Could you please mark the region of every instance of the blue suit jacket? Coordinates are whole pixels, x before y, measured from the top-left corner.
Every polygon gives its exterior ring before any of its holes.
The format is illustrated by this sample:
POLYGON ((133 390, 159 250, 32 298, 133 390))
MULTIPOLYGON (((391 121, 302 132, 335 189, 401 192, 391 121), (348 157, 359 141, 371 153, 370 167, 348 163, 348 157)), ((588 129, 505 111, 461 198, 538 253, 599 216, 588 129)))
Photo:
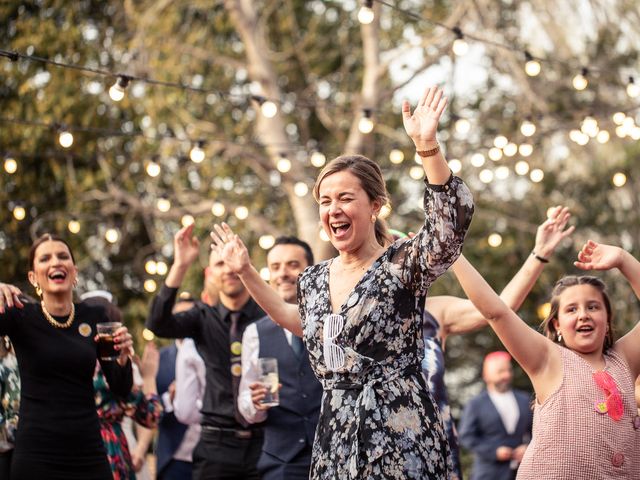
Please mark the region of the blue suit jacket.
POLYGON ((530 395, 518 390, 514 390, 520 414, 516 429, 513 434, 508 434, 500 416, 486 390, 479 395, 473 398, 466 406, 460 421, 459 438, 461 445, 474 453, 474 461, 471 480, 505 480, 514 478, 513 472, 510 467, 510 461, 497 461, 496 456, 496 449, 501 446, 508 446, 514 448, 524 443, 530 443, 533 417, 530 405, 530 395))
MULTIPOLYGON (((172 459, 175 452, 182 442, 185 433, 188 427, 177 420, 172 412, 170 413, 164 413, 158 425, 158 438, 156 450, 157 462, 157 470, 159 474, 168 464, 172 459)), ((172 345, 160 349, 160 353, 159 368, 156 380, 157 382, 158 394, 161 396, 167 391, 170 385, 175 379, 175 369, 177 350, 175 343, 170 344, 172 345)))

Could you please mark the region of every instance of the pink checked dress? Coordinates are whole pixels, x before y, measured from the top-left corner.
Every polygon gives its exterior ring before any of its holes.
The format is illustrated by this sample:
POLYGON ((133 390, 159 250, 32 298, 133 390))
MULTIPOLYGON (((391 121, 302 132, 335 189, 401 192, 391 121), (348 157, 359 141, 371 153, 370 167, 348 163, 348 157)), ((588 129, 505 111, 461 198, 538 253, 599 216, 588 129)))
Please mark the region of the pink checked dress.
POLYGON ((605 400, 605 395, 593 378, 594 370, 585 360, 569 349, 558 346, 561 351, 563 370, 562 385, 541 405, 536 402, 534 411, 533 436, 517 475, 518 480, 562 479, 581 480, 640 479, 640 431, 637 419, 634 425, 637 409, 634 394, 634 380, 624 358, 611 349, 605 356, 605 370, 614 380, 622 396, 624 410, 621 420, 615 421, 606 413, 599 413, 596 409, 596 404, 605 400))

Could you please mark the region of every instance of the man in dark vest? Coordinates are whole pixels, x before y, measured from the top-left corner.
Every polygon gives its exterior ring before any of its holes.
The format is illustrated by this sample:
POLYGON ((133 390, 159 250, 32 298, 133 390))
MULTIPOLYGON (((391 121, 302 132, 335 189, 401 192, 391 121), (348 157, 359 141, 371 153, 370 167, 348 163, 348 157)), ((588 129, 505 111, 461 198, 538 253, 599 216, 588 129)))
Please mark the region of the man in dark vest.
MULTIPOLYGON (((312 447, 320 409, 322 388, 311 369, 307 352, 300 338, 281 328, 266 316, 254 324, 248 326, 243 335, 242 356, 243 369, 238 400, 239 410, 249 423, 265 422, 265 437, 262 453, 258 463, 258 470, 263 480, 305 480, 309 478, 312 447), (277 359, 280 385, 279 405, 271 408, 260 404, 267 390, 259 380, 258 358, 271 357, 277 359)), ((297 300, 297 276, 308 266, 313 265, 313 256, 309 245, 294 237, 279 237, 267 257, 271 286, 286 302, 295 304, 297 300)))

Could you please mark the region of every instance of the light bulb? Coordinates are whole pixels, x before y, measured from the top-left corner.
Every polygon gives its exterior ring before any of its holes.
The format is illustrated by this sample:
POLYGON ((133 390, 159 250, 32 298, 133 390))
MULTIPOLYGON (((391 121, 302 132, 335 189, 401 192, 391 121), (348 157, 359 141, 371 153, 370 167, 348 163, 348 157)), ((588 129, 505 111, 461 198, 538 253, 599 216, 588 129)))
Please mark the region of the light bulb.
POLYGON ((275 242, 275 237, 272 235, 263 235, 259 238, 258 243, 261 248, 265 250, 272 248, 275 242))
POLYGON ((277 106, 273 101, 267 100, 262 103, 260 108, 262 113, 264 117, 269 118, 274 118, 278 111, 278 107, 277 106))
POLYGON ((469 132, 471 128, 471 124, 467 119, 461 118, 462 119, 458 119, 455 123, 455 128, 457 133, 464 135, 468 133, 470 133, 469 132))
POLYGON ((61 131, 59 134, 59 138, 58 138, 60 145, 64 148, 70 148, 74 141, 74 138, 71 132, 65 131, 61 131))
POLYGON ((494 175, 492 171, 488 169, 482 169, 484 170, 480 171, 479 176, 480 181, 486 184, 490 183, 493 179, 494 175))
POLYGON ((169 211, 171 208, 171 203, 169 199, 165 197, 162 197, 157 200, 156 205, 157 209, 161 212, 165 213, 169 211))
POLYGON ((268 267, 264 267, 262 268, 261 268, 259 273, 261 278, 265 281, 269 281, 270 279, 270 272, 268 267))
POLYGON ((483 154, 479 153, 476 153, 471 156, 470 162, 472 166, 477 167, 482 167, 485 163, 485 158, 483 154))
POLYGON ((13 215, 16 220, 21 221, 26 217, 26 211, 24 207, 19 205, 14 207, 13 211, 13 215))
POLYGON ((129 77, 120 76, 116 81, 116 83, 110 87, 109 91, 109 95, 112 100, 118 102, 124 98, 125 94, 125 90, 128 85, 129 81, 129 77))
POLYGON ((390 151, 389 158, 390 162, 394 164, 399 164, 403 162, 404 160, 404 155, 403 151, 397 148, 395 148, 390 151))
POLYGON ((17 161, 13 158, 10 157, 5 159, 4 163, 4 167, 5 171, 9 174, 14 174, 17 170, 18 166, 17 161))
POLYGON ((618 173, 615 173, 612 179, 612 183, 617 187, 621 187, 625 185, 627 180, 627 178, 625 174, 621 172, 616 172, 618 173))
POLYGON ((543 180, 544 176, 544 172, 540 169, 532 169, 530 173, 530 178, 532 182, 537 183, 541 182, 543 180))
POLYGON ((495 248, 499 247, 502 243, 502 237, 500 234, 496 233, 492 233, 487 239, 488 243, 491 247, 495 248))
POLYGON ((166 262, 162 261, 158 261, 156 265, 157 267, 157 274, 161 276, 163 276, 167 274, 168 270, 168 266, 166 262))
POLYGON ((495 172, 495 178, 501 180, 503 180, 509 177, 510 172, 508 167, 503 165, 503 166, 498 167, 495 172))
POLYGON ((147 164, 146 169, 146 171, 149 176, 153 178, 157 177, 161 172, 161 166, 157 163, 153 161, 151 161, 147 164))
POLYGON ((358 19, 361 24, 367 25, 372 23, 375 17, 374 11, 371 7, 372 2, 368 1, 361 7, 358 13, 358 19))
POLYGON ((276 166, 277 170, 282 173, 286 173, 290 171, 292 166, 291 161, 285 156, 281 156, 278 160, 276 166))
POLYGON ((517 174, 522 176, 527 174, 528 173, 530 168, 528 162, 527 162, 523 160, 522 161, 518 161, 515 165, 515 171, 517 174))
POLYGON ((419 166, 415 166, 411 168, 409 173, 411 178, 415 180, 419 180, 423 178, 424 174, 424 168, 419 166))
POLYGON ((306 183, 302 182, 297 182, 294 186, 294 193, 299 197, 303 197, 307 195, 309 191, 309 188, 306 183))
POLYGON ((145 262, 145 263, 144 267, 146 272, 150 275, 155 275, 157 272, 157 263, 154 259, 150 259, 145 262))
POLYGON ((505 146, 503 150, 505 155, 509 157, 515 156, 518 151, 518 147, 516 143, 510 142, 505 146))
POLYGON ((226 210, 225 205, 219 202, 214 202, 211 208, 211 211, 214 216, 218 217, 222 217, 225 213, 226 210))
POLYGON ((538 75, 540 75, 539 74, 541 70, 541 66, 540 62, 534 59, 527 61, 525 65, 525 71, 527 75, 534 77, 538 75))
POLYGON ((613 122, 617 125, 622 125, 626 118, 626 114, 622 112, 617 112, 612 115, 613 122))
POLYGON ((502 148, 506 147, 509 142, 507 138, 503 135, 499 135, 495 137, 494 142, 494 146, 497 148, 504 149, 502 148))
POLYGON ((194 163, 198 164, 202 162, 205 158, 205 153, 203 149, 204 143, 205 142, 199 141, 191 148, 190 153, 190 158, 194 163))
POLYGON ((105 231, 105 239, 110 243, 115 244, 118 240, 120 235, 117 229, 113 228, 110 228, 105 231))
POLYGON ((587 71, 586 69, 583 69, 581 73, 578 74, 573 78, 572 83, 574 88, 579 91, 583 90, 588 86, 587 71))
POLYGON ((451 159, 448 163, 449 168, 451 169, 452 173, 456 174, 460 172, 462 168, 462 164, 460 160, 456 159, 451 159))
POLYGON ((458 38, 454 40, 452 49, 453 49, 454 54, 458 56, 462 56, 466 55, 467 52, 468 54, 469 47, 468 43, 463 39, 465 38, 458 38))
POLYGON ((195 218, 191 215, 190 214, 186 214, 181 217, 181 225, 184 227, 186 227, 193 224, 195 222, 195 218))
POLYGON ((326 162, 326 158, 324 154, 322 152, 318 151, 314 151, 311 156, 310 160, 312 165, 318 168, 323 167, 326 162))
POLYGON ((157 287, 157 283, 152 279, 148 279, 144 281, 144 290, 149 293, 152 293, 156 291, 157 287))
POLYGON ((629 81, 626 88, 627 95, 632 98, 637 98, 640 94, 640 87, 639 85, 635 83, 634 77, 630 76, 629 81))
POLYGON ((68 229, 72 234, 76 234, 80 232, 81 228, 81 226, 80 222, 76 219, 71 219, 68 223, 68 229))
POLYGON ((495 161, 499 161, 503 156, 503 151, 497 147, 493 147, 488 151, 488 155, 491 160, 495 162, 495 161))
POLYGON ((238 219, 243 220, 247 218, 249 214, 249 211, 247 207, 243 206, 238 206, 234 211, 235 215, 238 219))
POLYGON ((608 142, 610 138, 610 133, 606 130, 600 130, 597 135, 596 138, 599 143, 603 144, 608 142))
POLYGON ((374 124, 371 118, 372 113, 370 109, 363 109, 363 115, 359 122, 358 126, 360 133, 367 134, 371 133, 374 127, 374 124))
POLYGON ((526 137, 530 137, 535 134, 536 130, 536 126, 531 121, 527 120, 526 120, 522 122, 520 129, 521 133, 526 137))

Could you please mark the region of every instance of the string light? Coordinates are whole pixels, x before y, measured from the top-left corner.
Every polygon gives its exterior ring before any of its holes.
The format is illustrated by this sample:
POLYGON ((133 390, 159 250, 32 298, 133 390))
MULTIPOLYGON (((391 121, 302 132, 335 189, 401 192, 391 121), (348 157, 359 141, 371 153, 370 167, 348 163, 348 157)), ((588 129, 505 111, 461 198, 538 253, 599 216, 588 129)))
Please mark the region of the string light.
POLYGON ((4 170, 9 174, 13 174, 17 171, 18 165, 17 161, 13 158, 9 157, 5 159, 4 164, 4 170))
POLYGON ((403 151, 399 149, 396 147, 391 150, 389 155, 389 159, 392 164, 399 164, 403 162, 405 157, 403 151))
POLYGON ((157 272, 157 263, 154 259, 150 259, 145 262, 144 268, 147 274, 151 275, 155 275, 157 272))
POLYGON ((523 121, 520 127, 520 130, 522 134, 526 137, 530 137, 534 135, 536 131, 536 127, 534 123, 527 119, 527 120, 523 121))
POLYGON ((581 127, 581 131, 586 134, 593 138, 598 134, 599 128, 597 120, 593 116, 588 116, 584 118, 581 127))
POLYGON ((248 218, 249 212, 248 208, 244 206, 238 206, 234 211, 234 215, 240 220, 244 220, 248 218))
POLYGON ((161 276, 163 276, 167 274, 168 270, 168 266, 166 262, 162 261, 158 261, 156 265, 157 267, 157 274, 161 276))
POLYGON ((416 152, 414 155, 414 162, 419 165, 422 165, 423 163, 422 157, 416 152))
POLYGON ((168 212, 171 208, 171 201, 165 196, 161 196, 163 197, 158 198, 156 203, 156 207, 160 212, 164 213, 168 212))
POLYGON ((493 161, 495 162, 501 160, 503 156, 503 151, 497 147, 493 147, 489 149, 488 154, 489 158, 493 161))
POLYGON ((598 133, 596 138, 599 143, 604 144, 608 142, 610 138, 610 133, 606 130, 600 130, 598 133))
POLYGON ((269 281, 270 279, 270 272, 268 267, 264 267, 262 268, 261 268, 259 273, 261 278, 265 281, 269 281))
POLYGON ((276 167, 278 171, 282 173, 286 173, 290 171, 292 166, 291 162, 284 153, 281 153, 278 160, 277 159, 276 167))
POLYGON ((302 182, 297 182, 294 186, 294 193, 299 197, 303 197, 307 195, 309 191, 309 188, 306 183, 302 182))
POLYGON ((485 156, 481 153, 476 153, 471 156, 470 161, 471 165, 478 168, 483 166, 485 163, 485 156))
POLYGON ((358 19, 361 24, 366 25, 371 24, 375 18, 375 14, 372 8, 373 6, 373 0, 364 0, 363 4, 358 13, 358 19))
POLYGON ((78 220, 74 218, 69 221, 67 227, 69 231, 73 234, 75 234, 79 233, 81 229, 81 225, 79 221, 78 220))
POLYGON ((513 157, 518 151, 518 145, 512 142, 510 142, 505 146, 503 150, 505 155, 509 157, 513 157))
POLYGON ((146 174, 153 178, 157 177, 161 172, 161 166, 157 163, 152 160, 147 163, 146 168, 146 174))
POLYGON ((118 77, 115 84, 110 87, 109 91, 109 95, 112 100, 118 102, 122 100, 125 95, 125 90, 128 85, 130 80, 128 76, 123 75, 118 77))
POLYGON ((626 89, 627 95, 632 98, 637 98, 640 94, 640 86, 635 83, 635 80, 633 76, 629 76, 628 81, 628 83, 626 89))
POLYGON ((480 171, 479 176, 480 181, 486 184, 490 183, 493 179, 494 178, 494 174, 491 170, 487 169, 482 169, 484 170, 480 171))
POLYGON ((464 36, 460 28, 457 26, 452 28, 452 32, 456 35, 456 39, 454 40, 452 48, 455 55, 460 56, 464 56, 468 52, 469 48, 468 43, 464 40, 464 36))
POLYGON ((518 175, 522 176, 526 175, 529 171, 530 167, 527 161, 521 160, 522 161, 518 161, 515 165, 515 171, 518 175))
POLYGON ((464 135, 468 134, 471 128, 471 124, 467 119, 461 118, 455 122, 455 128, 456 132, 462 135, 464 135))
POLYGON ((105 232, 105 238, 109 243, 114 244, 118 241, 120 236, 119 232, 116 228, 110 227, 112 228, 108 228, 105 232))
POLYGON ((510 172, 508 167, 503 165, 503 166, 498 167, 495 172, 495 178, 501 180, 503 180, 509 177, 510 172))
POLYGON ((318 151, 314 151, 311 155, 310 161, 313 166, 319 168, 325 165, 326 161, 326 157, 325 156, 322 152, 318 151))
POLYGON ((460 160, 458 159, 451 159, 448 163, 448 165, 452 172, 455 174, 459 173, 462 169, 462 164, 460 160))
POLYGON ((498 233, 493 233, 491 234, 490 234, 487 240, 489 245, 494 248, 495 248, 499 247, 502 243, 503 240, 501 235, 498 233))
POLYGON ((625 185, 627 180, 627 178, 625 174, 621 172, 616 172, 618 173, 615 173, 612 179, 612 181, 613 185, 617 187, 621 187, 625 185))
POLYGON ((381 209, 379 215, 380 218, 384 219, 388 218, 392 211, 391 206, 388 204, 386 204, 381 207, 381 209))
POLYGON ((542 320, 546 319, 549 315, 551 311, 551 303, 547 302, 548 303, 541 304, 537 309, 537 313, 539 318, 542 320))
POLYGON ((272 235, 263 235, 259 238, 258 243, 261 248, 265 250, 270 250, 268 249, 272 248, 275 243, 275 237, 272 235))
POLYGON ((583 67, 580 73, 579 73, 573 78, 572 83, 574 88, 579 91, 584 90, 588 85, 588 78, 587 80, 588 73, 588 69, 583 67))
POLYGON ((499 135, 495 137, 494 142, 494 146, 497 148, 504 149, 502 148, 506 147, 509 142, 507 138, 503 135, 499 135))
POLYGON ((195 218, 191 215, 190 214, 186 214, 181 217, 181 225, 184 227, 186 227, 193 224, 195 222, 195 218))
POLYGON ((74 138, 71 132, 63 130, 61 131, 60 131, 58 139, 59 143, 63 148, 67 148, 71 147, 74 141, 74 138))
POLYGON ((155 338, 155 334, 150 330, 146 328, 144 328, 142 334, 143 339, 148 342, 150 342, 154 340, 155 338))
POLYGON ((525 71, 527 75, 534 77, 538 75, 541 70, 541 66, 540 62, 533 58, 529 51, 525 51, 525 61, 526 59, 525 67, 525 71))
POLYGON ((360 120, 358 125, 359 131, 363 134, 367 134, 371 133, 374 127, 374 124, 371 117, 372 115, 372 109, 363 109, 363 115, 360 120))
POLYGON ((409 172, 411 178, 415 180, 420 180, 423 178, 424 174, 424 168, 419 166, 412 166, 409 172))
POLYGON ((16 220, 21 221, 25 219, 26 215, 26 210, 23 206, 19 205, 16 205, 13 209, 12 214, 13 212, 13 215, 16 220))
POLYGON ((532 182, 537 183, 541 182, 543 180, 544 176, 544 172, 540 169, 532 169, 530 173, 530 178, 532 182))
POLYGON ((224 205, 220 202, 214 202, 212 205, 211 210, 212 214, 217 217, 222 217, 225 213, 226 209, 224 205))
POLYGON ((278 107, 273 101, 269 100, 262 96, 255 95, 250 97, 259 104, 262 115, 267 118, 271 118, 275 117, 278 112, 278 107))
POLYGON ((529 157, 533 152, 533 147, 532 145, 527 143, 522 143, 524 144, 519 145, 518 150, 519 154, 524 157, 529 157))
POLYGON ((149 293, 151 293, 155 292, 157 288, 157 284, 155 280, 151 279, 146 279, 144 282, 144 290, 149 293))
POLYGON ((190 151, 189 158, 190 156, 191 161, 197 164, 201 163, 205 158, 205 153, 203 148, 205 144, 204 140, 199 140, 201 141, 196 142, 190 151))

